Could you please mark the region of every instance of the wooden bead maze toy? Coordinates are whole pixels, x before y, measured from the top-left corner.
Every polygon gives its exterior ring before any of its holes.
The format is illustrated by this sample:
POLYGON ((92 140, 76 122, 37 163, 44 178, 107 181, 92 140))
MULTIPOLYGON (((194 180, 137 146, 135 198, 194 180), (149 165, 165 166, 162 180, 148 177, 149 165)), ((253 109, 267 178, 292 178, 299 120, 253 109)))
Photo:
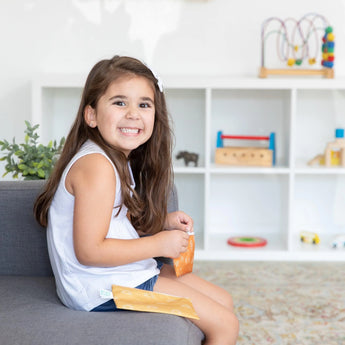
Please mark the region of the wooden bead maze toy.
POLYGON ((334 36, 333 29, 324 16, 317 14, 311 13, 305 15, 298 21, 292 18, 288 18, 284 20, 276 17, 269 18, 263 22, 261 36, 261 65, 259 77, 265 78, 269 75, 274 75, 323 76, 327 78, 334 78, 334 36), (276 47, 277 55, 280 61, 285 63, 289 68, 283 69, 270 69, 265 66, 265 50, 268 39, 272 34, 276 34, 276 47), (302 68, 303 63, 307 60, 309 64, 310 68, 302 68), (322 68, 315 68, 318 59, 322 68))
POLYGON ((275 137, 275 133, 271 132, 269 136, 251 136, 229 135, 224 135, 221 130, 217 132, 217 142, 215 154, 215 163, 220 164, 240 166, 271 166, 275 165, 276 158, 275 137), (240 140, 268 141, 268 148, 254 147, 246 147, 230 146, 224 147, 224 139, 240 140))

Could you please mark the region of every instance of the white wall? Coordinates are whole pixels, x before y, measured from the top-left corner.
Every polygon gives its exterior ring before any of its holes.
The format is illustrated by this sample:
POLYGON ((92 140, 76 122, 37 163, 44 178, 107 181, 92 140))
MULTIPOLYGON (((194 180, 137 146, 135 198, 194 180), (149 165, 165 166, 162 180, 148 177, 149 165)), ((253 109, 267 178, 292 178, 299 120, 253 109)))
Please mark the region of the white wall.
POLYGON ((202 75, 237 75, 256 76, 260 62, 260 32, 262 22, 269 17, 277 16, 283 19, 290 17, 298 19, 308 12, 316 12, 325 16, 334 28, 336 36, 336 76, 345 75, 345 0, 293 0, 287 1, 265 0, 258 1, 252 0, 231 1, 227 0, 0 0, 0 139, 16 136, 20 142, 23 137, 24 119, 31 119, 31 103, 30 84, 32 79, 41 74, 71 73, 86 74, 98 59, 110 57, 115 54, 125 54, 137 57, 146 61, 161 75, 179 74, 202 75))

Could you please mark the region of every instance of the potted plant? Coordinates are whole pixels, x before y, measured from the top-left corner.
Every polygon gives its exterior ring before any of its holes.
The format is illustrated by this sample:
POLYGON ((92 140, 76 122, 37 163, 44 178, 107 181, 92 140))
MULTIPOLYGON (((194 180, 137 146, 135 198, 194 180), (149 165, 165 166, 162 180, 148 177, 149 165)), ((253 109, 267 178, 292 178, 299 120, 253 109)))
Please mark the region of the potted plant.
POLYGON ((17 144, 14 137, 12 143, 10 143, 6 140, 0 141, 0 147, 1 151, 5 151, 5 153, 0 159, 0 161, 6 161, 5 169, 6 171, 3 175, 3 177, 12 172, 12 178, 17 178, 21 175, 26 180, 35 180, 48 178, 61 151, 65 141, 64 136, 60 141, 58 145, 56 141, 51 141, 45 146, 38 143, 39 136, 37 132, 38 125, 31 126, 30 122, 25 121, 26 126, 24 143, 17 144))

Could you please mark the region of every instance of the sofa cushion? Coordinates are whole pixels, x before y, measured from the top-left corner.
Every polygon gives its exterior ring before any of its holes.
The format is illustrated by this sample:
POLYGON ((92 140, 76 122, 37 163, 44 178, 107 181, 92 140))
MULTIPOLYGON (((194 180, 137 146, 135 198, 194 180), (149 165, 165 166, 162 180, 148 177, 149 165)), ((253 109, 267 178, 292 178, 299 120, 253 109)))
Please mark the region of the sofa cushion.
POLYGON ((204 335, 195 325, 185 318, 166 314, 124 311, 115 313, 109 312, 87 312, 70 310, 62 305, 56 296, 54 280, 52 277, 28 277, 0 276, 0 344, 24 345, 30 344, 41 345, 63 345, 67 344, 96 345, 160 345, 200 345, 204 335))
POLYGON ((46 239, 46 231, 35 220, 33 214, 33 205, 36 197, 43 186, 44 181, 0 181, 0 232, 0 275, 20 275, 51 276, 52 272, 49 260, 46 239))

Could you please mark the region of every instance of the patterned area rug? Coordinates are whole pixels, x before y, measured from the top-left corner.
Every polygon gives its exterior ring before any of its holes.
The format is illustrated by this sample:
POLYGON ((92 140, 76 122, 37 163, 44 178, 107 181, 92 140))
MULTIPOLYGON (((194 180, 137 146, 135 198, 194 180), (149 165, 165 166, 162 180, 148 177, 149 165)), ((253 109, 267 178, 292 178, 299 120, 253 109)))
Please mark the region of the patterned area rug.
POLYGON ((345 263, 310 263, 280 262, 209 262, 197 261, 194 265, 194 272, 200 276, 224 288, 232 294, 235 307, 235 312, 240 322, 240 334, 237 345, 345 345, 345 263))

